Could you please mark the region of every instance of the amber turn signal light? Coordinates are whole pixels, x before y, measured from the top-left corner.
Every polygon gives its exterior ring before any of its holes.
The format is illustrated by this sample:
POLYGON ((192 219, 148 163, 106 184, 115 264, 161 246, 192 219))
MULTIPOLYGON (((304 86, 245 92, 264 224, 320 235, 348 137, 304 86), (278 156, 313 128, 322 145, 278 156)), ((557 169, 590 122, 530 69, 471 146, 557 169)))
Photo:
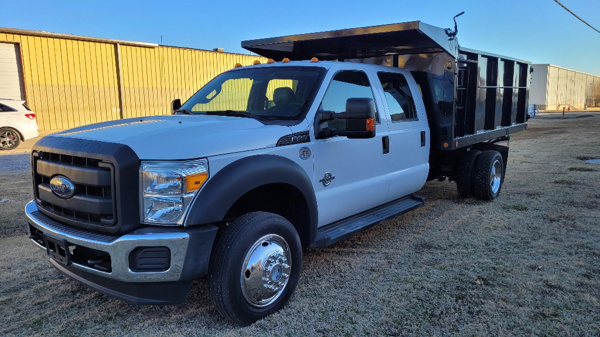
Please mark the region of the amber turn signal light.
POLYGON ((370 118, 366 119, 366 131, 375 131, 375 119, 373 118, 370 118))
POLYGON ((203 172, 201 173, 189 175, 186 175, 186 193, 192 192, 198 190, 204 183, 207 179, 208 178, 208 174, 207 172, 203 172))

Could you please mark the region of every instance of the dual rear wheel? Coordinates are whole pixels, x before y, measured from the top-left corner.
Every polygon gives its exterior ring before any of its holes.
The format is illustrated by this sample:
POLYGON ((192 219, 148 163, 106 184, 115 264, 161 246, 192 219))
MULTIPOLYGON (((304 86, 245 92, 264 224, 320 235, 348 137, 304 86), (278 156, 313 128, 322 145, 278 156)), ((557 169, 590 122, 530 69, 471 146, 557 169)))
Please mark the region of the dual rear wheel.
POLYGON ((459 163, 457 178, 457 188, 458 192, 461 197, 468 197, 473 196, 479 199, 488 201, 496 199, 500 192, 504 178, 504 161, 502 156, 499 151, 491 150, 480 151, 478 150, 471 150, 462 157, 459 163))

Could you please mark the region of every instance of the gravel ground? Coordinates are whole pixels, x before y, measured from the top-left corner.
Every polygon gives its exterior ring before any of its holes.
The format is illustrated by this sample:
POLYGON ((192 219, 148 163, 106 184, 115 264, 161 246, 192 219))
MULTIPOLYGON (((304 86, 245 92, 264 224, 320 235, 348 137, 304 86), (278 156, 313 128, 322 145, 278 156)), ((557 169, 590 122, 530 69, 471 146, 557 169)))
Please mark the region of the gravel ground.
POLYGON ((426 197, 426 205, 330 247, 306 250, 298 291, 284 309, 248 327, 238 327, 221 318, 209 302, 205 280, 197 281, 186 303, 176 306, 133 306, 105 296, 63 276, 50 266, 44 253, 26 238, 23 206, 32 197, 26 159, 14 159, 16 170, 0 171, 0 183, 4 188, 0 197, 11 200, 0 204, 0 247, 4 247, 0 259, 0 336, 53 335, 250 336, 404 336, 442 335, 477 336, 483 335, 600 336, 600 166, 585 161, 600 158, 600 113, 591 113, 588 117, 566 119, 536 118, 530 120, 528 130, 513 136, 506 178, 500 197, 494 203, 459 198, 454 183, 432 181, 418 193, 426 197))
POLYGON ((30 170, 30 159, 29 154, 13 154, 9 155, 0 155, 0 172, 7 172, 22 171, 20 170, 26 171, 30 170))

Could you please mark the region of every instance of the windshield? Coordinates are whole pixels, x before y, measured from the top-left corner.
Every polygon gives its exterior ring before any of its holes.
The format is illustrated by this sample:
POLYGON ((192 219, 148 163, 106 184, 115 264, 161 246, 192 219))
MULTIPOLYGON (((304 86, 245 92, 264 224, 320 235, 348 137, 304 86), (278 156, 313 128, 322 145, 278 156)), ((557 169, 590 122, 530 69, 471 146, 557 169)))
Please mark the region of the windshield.
POLYGON ((179 111, 192 114, 205 114, 255 118, 261 120, 295 120, 303 118, 310 105, 325 69, 318 67, 263 67, 265 68, 245 69, 226 72, 218 76, 197 92, 183 105, 179 111))

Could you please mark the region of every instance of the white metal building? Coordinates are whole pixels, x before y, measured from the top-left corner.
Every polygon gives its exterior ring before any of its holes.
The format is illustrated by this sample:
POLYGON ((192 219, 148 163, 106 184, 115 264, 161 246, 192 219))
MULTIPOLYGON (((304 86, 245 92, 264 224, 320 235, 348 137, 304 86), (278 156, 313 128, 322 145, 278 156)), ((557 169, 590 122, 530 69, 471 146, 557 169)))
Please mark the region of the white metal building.
POLYGON ((537 109, 544 110, 562 110, 563 107, 578 110, 584 110, 590 107, 600 107, 600 76, 597 76, 548 64, 532 64, 533 73, 531 75, 531 85, 529 99, 529 104, 535 104, 537 109))

